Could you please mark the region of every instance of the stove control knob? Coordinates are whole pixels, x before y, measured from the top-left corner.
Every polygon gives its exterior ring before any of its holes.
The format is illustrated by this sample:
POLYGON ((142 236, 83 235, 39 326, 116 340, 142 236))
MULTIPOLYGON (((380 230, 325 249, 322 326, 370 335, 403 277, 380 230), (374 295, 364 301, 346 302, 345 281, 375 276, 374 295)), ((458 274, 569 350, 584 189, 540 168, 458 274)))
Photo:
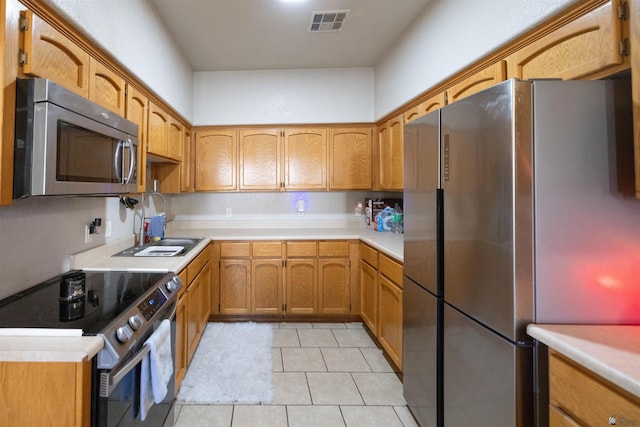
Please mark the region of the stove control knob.
POLYGON ((128 341, 132 336, 133 334, 133 330, 129 327, 130 326, 126 324, 121 327, 119 327, 116 331, 116 337, 119 342, 124 343, 128 341))
POLYGON ((177 276, 174 276, 172 279, 165 284, 166 289, 170 292, 174 292, 178 287, 178 285, 182 285, 181 279, 177 276))
POLYGON ((132 315, 134 316, 129 317, 128 322, 130 326, 134 331, 139 329, 143 324, 143 320, 141 316, 138 314, 132 315))

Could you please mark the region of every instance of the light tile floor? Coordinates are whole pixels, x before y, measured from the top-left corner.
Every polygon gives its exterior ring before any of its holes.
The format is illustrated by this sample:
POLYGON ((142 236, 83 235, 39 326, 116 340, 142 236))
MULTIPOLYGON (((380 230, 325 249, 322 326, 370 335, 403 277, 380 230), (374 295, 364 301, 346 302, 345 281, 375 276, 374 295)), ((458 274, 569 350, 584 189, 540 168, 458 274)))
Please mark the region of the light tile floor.
POLYGON ((405 405, 401 382, 360 323, 273 323, 273 346, 272 350, 274 399, 269 405, 176 405, 176 427, 328 427, 388 427, 417 426, 405 405))

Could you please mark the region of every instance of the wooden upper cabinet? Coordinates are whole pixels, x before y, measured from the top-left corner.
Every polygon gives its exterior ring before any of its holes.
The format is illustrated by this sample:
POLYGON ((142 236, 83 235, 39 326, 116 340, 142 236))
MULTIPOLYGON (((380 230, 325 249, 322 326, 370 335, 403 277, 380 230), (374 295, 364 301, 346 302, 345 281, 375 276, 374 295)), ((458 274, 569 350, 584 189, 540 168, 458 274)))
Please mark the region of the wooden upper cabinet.
POLYGON ((109 110, 125 117, 125 80, 113 71, 95 59, 91 57, 89 63, 90 74, 89 77, 89 99, 109 110))
POLYGON ((148 120, 148 154, 168 157, 168 145, 169 115, 164 110, 153 102, 149 101, 148 120))
POLYGON ((147 142, 147 123, 148 101, 147 97, 140 91, 128 84, 126 100, 125 117, 138 125, 138 166, 137 170, 138 176, 138 191, 142 192, 146 191, 146 164, 147 142))
POLYGON ((327 190, 327 129, 305 128, 297 129, 293 128, 284 130, 284 176, 283 185, 285 189, 327 190))
POLYGON ((391 119, 378 129, 378 148, 377 152, 378 176, 377 189, 384 190, 403 190, 403 176, 404 172, 403 167, 403 114, 391 119))
POLYGON ((611 68, 623 63, 627 59, 619 52, 619 47, 622 37, 622 26, 621 21, 618 17, 618 7, 621 1, 615 0, 609 2, 542 37, 518 50, 507 58, 509 76, 521 79, 544 78, 578 79, 587 77, 602 70, 611 68))
POLYGON ((180 181, 180 192, 190 192, 194 191, 194 154, 192 133, 190 128, 184 127, 183 139, 182 160, 180 167, 181 172, 180 181))
POLYGON ((499 61, 481 70, 466 78, 460 82, 453 85, 446 90, 447 101, 449 104, 471 95, 506 80, 507 77, 505 61, 499 61))
POLYGON ((408 123, 433 111, 437 110, 445 106, 445 92, 441 92, 423 101, 418 105, 404 112, 404 124, 408 123))
POLYGON ((368 126, 360 128, 340 128, 330 129, 329 144, 329 190, 368 190, 372 188, 372 127, 368 126))
POLYGON ((252 129, 250 130, 240 130, 239 135, 240 177, 239 188, 243 190, 281 190, 280 170, 281 148, 281 130, 277 129, 252 129))
POLYGON ((237 190, 238 138, 238 132, 234 130, 213 129, 215 130, 209 130, 197 131, 195 141, 195 191, 228 191, 237 190))
POLYGON ((25 26, 21 48, 21 70, 24 75, 47 78, 86 98, 89 98, 89 89, 90 55, 65 35, 28 10, 20 12, 25 26))
POLYGON ((183 140, 184 135, 183 126, 181 123, 171 116, 169 116, 168 131, 168 143, 167 141, 168 149, 167 156, 172 159, 177 160, 182 160, 183 140))

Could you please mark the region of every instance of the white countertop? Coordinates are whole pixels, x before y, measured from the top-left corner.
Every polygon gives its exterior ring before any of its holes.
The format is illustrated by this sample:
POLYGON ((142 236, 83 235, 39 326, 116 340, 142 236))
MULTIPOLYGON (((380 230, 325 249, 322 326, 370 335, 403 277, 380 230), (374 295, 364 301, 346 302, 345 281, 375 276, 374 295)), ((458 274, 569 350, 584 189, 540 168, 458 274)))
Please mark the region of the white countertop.
POLYGON ((640 326, 594 325, 564 325, 532 324, 527 327, 527 334, 567 357, 636 396, 640 397, 640 326))
MULTIPOLYGON (((167 232, 167 237, 196 237, 204 239, 185 256, 167 257, 113 257, 112 255, 133 246, 133 235, 100 247, 71 256, 71 268, 79 268, 89 271, 94 270, 180 272, 212 240, 336 240, 341 239, 360 240, 401 262, 403 261, 403 235, 398 235, 388 232, 378 232, 360 227, 320 227, 286 228, 282 227, 266 228, 224 228, 170 227, 167 232)), ((78 362, 90 359, 103 347, 103 339, 96 337, 4 336, 0 336, 0 361, 55 362, 78 362)))
POLYGON ((7 362, 82 362, 87 361, 94 357, 104 346, 104 342, 101 337, 91 336, 69 337, 41 336, 2 336, 0 339, 0 361, 7 362))
POLYGON ((132 240, 123 239, 130 243, 122 244, 118 243, 110 253, 101 248, 91 250, 86 253, 74 255, 72 264, 74 268, 80 268, 86 270, 106 270, 179 272, 212 240, 326 240, 349 239, 360 240, 403 263, 403 235, 399 235, 388 232, 378 232, 364 228, 343 227, 345 228, 231 228, 227 229, 217 228, 174 228, 167 231, 167 237, 195 237, 204 239, 196 247, 184 256, 168 257, 112 257, 111 254, 116 253, 132 245, 132 240))

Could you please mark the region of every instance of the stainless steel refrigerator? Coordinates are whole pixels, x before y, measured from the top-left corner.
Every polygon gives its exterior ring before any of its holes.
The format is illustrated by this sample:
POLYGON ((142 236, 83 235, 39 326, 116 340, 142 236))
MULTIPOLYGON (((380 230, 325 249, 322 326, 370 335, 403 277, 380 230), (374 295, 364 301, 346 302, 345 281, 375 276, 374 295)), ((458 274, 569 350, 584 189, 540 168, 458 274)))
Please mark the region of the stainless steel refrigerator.
POLYGON ((625 184, 634 180, 627 163, 633 160, 625 145, 631 125, 629 87, 623 81, 525 81, 510 80, 436 111, 405 126, 405 187, 404 392, 409 408, 422 426, 532 426, 542 419, 537 409, 535 342, 525 333, 527 323, 579 323, 640 324, 640 268, 634 260, 640 259, 640 203, 625 184))

